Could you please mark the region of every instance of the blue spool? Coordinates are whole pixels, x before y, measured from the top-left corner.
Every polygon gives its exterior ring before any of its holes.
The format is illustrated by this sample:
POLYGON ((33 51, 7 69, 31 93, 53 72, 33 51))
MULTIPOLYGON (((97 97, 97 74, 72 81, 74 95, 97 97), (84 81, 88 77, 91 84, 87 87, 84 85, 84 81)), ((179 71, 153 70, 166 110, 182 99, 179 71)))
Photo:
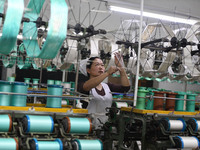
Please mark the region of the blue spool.
POLYGON ((74 149, 79 150, 103 150, 103 145, 101 141, 97 139, 98 140, 90 140, 80 139, 76 139, 72 142, 74 143, 72 144, 74 149))
POLYGON ((196 118, 192 118, 188 120, 188 124, 190 125, 193 130, 193 131, 198 132, 200 129, 200 121, 195 119, 196 118))
POLYGON ((184 119, 180 118, 179 118, 176 120, 170 120, 167 118, 162 118, 164 119, 160 119, 162 120, 160 121, 163 125, 166 131, 172 131, 174 130, 179 131, 183 131, 181 132, 185 131, 186 127, 186 123, 184 119))
MULTIPOLYGON (((50 95, 58 96, 62 96, 63 92, 63 86, 57 85, 48 85, 48 89, 47 94, 50 95)), ((52 97, 47 97, 47 100, 46 107, 53 108, 61 108, 61 106, 62 98, 52 97)))
POLYGON ((33 138, 33 139, 29 141, 30 147, 31 149, 38 150, 63 150, 63 144, 61 140, 60 139, 56 139, 53 141, 39 141, 35 138, 33 138))
MULTIPOLYGON (((25 107, 26 105, 27 95, 12 95, 11 102, 11 106, 16 106, 25 107)), ((27 94, 27 90, 28 84, 27 84, 23 82, 14 82, 12 90, 13 93, 20 93, 27 94)))
POLYGON ((43 133, 52 133, 54 129, 54 121, 52 117, 50 116, 44 116, 30 115, 26 115, 23 120, 23 130, 28 133, 40 132, 43 133))
POLYGON ((190 137, 179 136, 175 136, 174 139, 174 141, 176 141, 177 148, 183 148, 181 149, 188 148, 192 149, 195 148, 200 147, 200 143, 197 137, 194 136, 190 137))
MULTIPOLYGON (((4 81, 0 81, 0 92, 11 92, 12 90, 12 82, 4 81)), ((0 106, 10 106, 11 99, 11 95, 0 94, 0 106)))

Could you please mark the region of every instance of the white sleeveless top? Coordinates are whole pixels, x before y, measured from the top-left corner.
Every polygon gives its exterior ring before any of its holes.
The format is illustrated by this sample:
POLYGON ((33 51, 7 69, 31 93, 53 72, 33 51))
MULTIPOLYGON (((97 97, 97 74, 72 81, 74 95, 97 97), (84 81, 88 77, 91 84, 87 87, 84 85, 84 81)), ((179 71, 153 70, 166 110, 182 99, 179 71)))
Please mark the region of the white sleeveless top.
POLYGON ((93 98, 90 102, 87 108, 88 109, 88 113, 106 113, 106 112, 105 108, 107 107, 111 107, 112 103, 112 94, 109 92, 111 92, 109 86, 105 83, 101 83, 101 85, 102 85, 105 92, 105 94, 106 95, 102 96, 97 93, 95 88, 93 88, 90 90, 90 94, 94 97, 93 98))

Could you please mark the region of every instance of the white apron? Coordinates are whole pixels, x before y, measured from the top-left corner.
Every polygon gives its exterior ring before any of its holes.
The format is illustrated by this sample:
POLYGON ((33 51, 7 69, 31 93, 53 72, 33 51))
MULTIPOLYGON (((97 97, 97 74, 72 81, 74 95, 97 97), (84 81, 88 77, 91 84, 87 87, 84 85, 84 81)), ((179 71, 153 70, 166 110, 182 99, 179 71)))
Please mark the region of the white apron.
POLYGON ((101 83, 101 85, 102 85, 105 92, 105 95, 103 96, 99 95, 96 91, 95 88, 93 88, 90 90, 90 94, 94 97, 93 98, 90 102, 87 108, 88 109, 88 113, 106 113, 106 112, 105 108, 107 107, 111 107, 112 103, 112 94, 109 92, 111 92, 107 84, 105 83, 101 83))
POLYGON ((88 113, 93 114, 94 114, 94 122, 93 122, 95 126, 96 129, 102 126, 101 122, 102 123, 105 123, 106 122, 108 118, 105 114, 106 112, 105 108, 107 107, 111 107, 112 103, 112 95, 110 89, 106 83, 101 83, 101 85, 102 85, 105 92, 105 95, 103 96, 99 95, 96 91, 95 88, 91 89, 90 93, 93 97, 93 98, 88 105, 87 110, 88 108, 88 113))

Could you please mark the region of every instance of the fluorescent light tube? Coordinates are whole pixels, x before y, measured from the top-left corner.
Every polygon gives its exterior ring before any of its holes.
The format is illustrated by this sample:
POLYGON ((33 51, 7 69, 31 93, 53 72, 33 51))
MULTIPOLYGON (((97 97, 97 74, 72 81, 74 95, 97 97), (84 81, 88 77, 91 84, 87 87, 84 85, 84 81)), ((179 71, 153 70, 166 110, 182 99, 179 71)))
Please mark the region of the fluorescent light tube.
MULTIPOLYGON (((147 17, 154 18, 167 21, 181 23, 193 25, 194 24, 198 21, 197 20, 185 19, 171 16, 163 15, 154 13, 146 12, 144 10, 143 15, 143 16, 147 17)), ((139 10, 135 10, 121 7, 114 6, 110 6, 110 10, 112 11, 116 11, 124 13, 132 14, 136 15, 140 15, 140 11, 139 10)))

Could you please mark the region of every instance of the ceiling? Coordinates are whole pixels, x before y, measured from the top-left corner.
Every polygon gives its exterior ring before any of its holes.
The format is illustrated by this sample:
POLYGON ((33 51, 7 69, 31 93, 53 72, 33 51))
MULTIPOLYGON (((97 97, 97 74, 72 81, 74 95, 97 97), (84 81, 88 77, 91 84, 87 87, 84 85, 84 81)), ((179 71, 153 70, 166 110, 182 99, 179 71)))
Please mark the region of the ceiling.
MULTIPOLYGON (((68 24, 73 25, 78 24, 76 23, 81 23, 82 27, 86 28, 90 25, 94 26, 96 30, 99 29, 103 29, 110 33, 115 34, 123 20, 129 20, 133 21, 140 20, 141 17, 128 14, 117 12, 111 12, 109 6, 111 5, 123 7, 127 8, 140 10, 140 4, 141 0, 65 0, 69 8, 68 20, 68 24)), ((146 11, 160 14, 178 17, 187 18, 191 18, 196 20, 200 20, 200 10, 199 8, 200 4, 200 0, 144 0, 144 11, 146 11)), ((50 0, 45 0, 45 3, 43 7, 46 19, 48 19, 50 15, 50 0)), ((153 23, 161 22, 166 24, 170 23, 161 20, 148 18, 144 17, 143 19, 146 24, 153 23)), ((25 0, 25 6, 27 6, 29 0, 25 0)), ((182 23, 178 27, 184 26, 182 23)))
MULTIPOLYGON (((136 16, 128 14, 117 12, 111 12, 109 6, 113 5, 127 8, 140 10, 140 0, 66 0, 69 7, 69 16, 68 20, 69 24, 74 25, 78 22, 83 24, 81 25, 86 28, 90 25, 94 25, 95 29, 105 29, 109 33, 113 33, 110 37, 114 35, 119 28, 121 23, 125 20, 129 20, 133 21, 140 20, 140 16, 136 16)), ((144 0, 144 11, 146 11, 170 16, 195 19, 196 20, 200 20, 200 10, 199 8, 200 4, 200 0, 144 0)), ((171 23, 162 20, 154 19, 144 17, 143 20, 146 24, 152 23, 156 23, 161 22, 165 24, 169 24, 171 23)), ((186 26, 185 24, 179 24, 178 27, 179 28, 186 26)))

